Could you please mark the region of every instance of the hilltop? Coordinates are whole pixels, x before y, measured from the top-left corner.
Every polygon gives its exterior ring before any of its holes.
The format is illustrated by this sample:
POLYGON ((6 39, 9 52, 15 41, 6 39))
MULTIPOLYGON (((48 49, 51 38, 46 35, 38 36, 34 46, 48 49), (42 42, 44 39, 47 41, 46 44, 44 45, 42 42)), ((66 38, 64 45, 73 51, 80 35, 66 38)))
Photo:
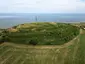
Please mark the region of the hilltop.
MULTIPOLYGON (((37 24, 35 23, 29 23, 31 24, 25 23, 27 24, 21 24, 8 29, 6 29, 10 32, 7 34, 10 39, 10 42, 6 42, 0 45, 0 64, 12 64, 10 63, 15 64, 57 64, 55 63, 60 64, 85 64, 85 59, 84 61, 85 57, 84 58, 85 54, 85 30, 77 28, 78 26, 76 27, 75 25, 62 23, 37 23, 40 25, 36 25, 37 24), (41 46, 42 41, 43 40, 45 39, 41 36, 47 35, 48 34, 46 30, 43 35, 40 35, 43 33, 39 30, 31 31, 34 27, 32 28, 31 29, 32 25, 35 25, 38 27, 39 26, 45 25, 42 29, 43 29, 43 28, 47 30, 46 25, 47 26, 47 27, 51 26, 50 27, 48 30, 53 32, 53 33, 51 37, 52 38, 56 38, 58 40, 56 41, 54 41, 58 44, 54 45, 49 45, 51 46, 45 45, 46 46, 42 45, 41 46), (58 45, 60 42, 57 38, 59 38, 59 36, 53 35, 54 33, 58 34, 58 30, 61 30, 62 29, 64 30, 59 32, 63 33, 61 35, 67 36, 72 35, 68 38, 72 37, 71 40, 68 40, 68 43, 63 41, 64 42, 60 43, 65 45, 58 45), (35 38, 34 36, 36 36, 38 39, 36 40, 39 40, 41 37, 42 39, 42 40, 41 39, 39 44, 39 41, 37 41, 38 42, 36 46, 31 46, 31 44, 30 46, 28 41, 28 43, 25 42, 31 39, 32 39, 35 40, 32 38, 31 37, 33 36, 35 38), (23 36, 24 42, 20 41, 22 40, 22 36, 23 36), (29 28, 28 27, 24 27, 24 25, 27 26, 29 26, 29 28), (56 31, 55 33, 53 30, 54 28, 56 31), (30 31, 27 30, 30 28, 31 28, 30 31), (38 37, 37 37, 38 33, 40 36, 38 37), (55 26, 53 27, 53 29, 51 25, 55 26), (29 34, 30 33, 33 33, 31 34, 30 35, 29 37, 29 34), (26 39, 26 38, 30 38, 30 39, 26 39), (28 45, 25 45, 25 44, 29 44, 28 45), (49 25, 47 24, 52 24, 50 25, 49 25), (56 25, 57 27, 57 28, 55 27, 56 25), (74 37, 72 36, 73 34, 74 36, 74 37), (20 40, 17 39, 21 38, 20 39, 20 40), (14 42, 13 40, 14 38, 14 42), (38 45, 40 44, 40 46, 38 45), (21 30, 23 31, 20 31, 21 30), (27 31, 24 31, 25 30, 27 31), (46 34, 45 33, 46 31, 46 34), (57 37, 54 37, 55 36, 57 37), (17 43, 19 44, 16 44, 17 43)), ((43 44, 46 44, 47 43, 45 40, 43 44)), ((50 40, 47 36, 45 37, 49 40, 50 40)), ((50 42, 54 44, 54 42, 50 42)))
POLYGON ((60 45, 68 42, 78 35, 79 33, 79 28, 68 23, 63 23, 49 22, 37 22, 33 23, 26 23, 15 26, 13 26, 13 27, 8 29, 9 32, 8 35, 10 42, 21 44, 32 44, 37 45, 35 44, 42 45, 60 45))

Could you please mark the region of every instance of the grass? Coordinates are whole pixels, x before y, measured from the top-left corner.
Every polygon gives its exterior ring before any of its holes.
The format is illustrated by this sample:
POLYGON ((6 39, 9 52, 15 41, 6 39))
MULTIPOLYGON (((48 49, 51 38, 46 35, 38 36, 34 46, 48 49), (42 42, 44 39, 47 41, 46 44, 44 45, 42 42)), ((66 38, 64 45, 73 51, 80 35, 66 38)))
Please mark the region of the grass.
POLYGON ((77 38, 71 41, 70 42, 63 45, 58 46, 56 45, 46 46, 48 45, 42 45, 38 46, 40 45, 35 46, 25 45, 20 44, 8 43, 7 42, 0 45, 0 64, 57 64, 55 63, 60 64, 73 64, 71 62, 73 58, 73 56, 76 56, 73 54, 75 51, 75 46, 78 46, 76 45, 78 41, 79 36, 78 38, 77 36, 77 38))
POLYGON ((37 41, 37 44, 40 45, 60 45, 65 43, 71 40, 79 34, 79 28, 77 28, 77 27, 70 24, 63 23, 49 22, 43 22, 39 23, 34 23, 22 24, 17 26, 13 29, 10 30, 8 36, 10 40, 10 42, 18 43, 23 44, 28 44, 29 46, 29 41, 32 40, 37 41), (17 29, 17 31, 15 32, 12 30, 17 29))
POLYGON ((85 57, 85 31, 84 33, 80 35, 80 41, 79 45, 76 56, 76 61, 77 63, 75 64, 85 64, 85 59, 84 61, 85 57))
POLYGON ((13 43, 6 42, 2 44, 0 44, 0 64, 85 64, 85 59, 84 61, 85 57, 85 45, 84 47, 85 43, 84 41, 85 37, 85 30, 81 30, 80 34, 72 40, 67 43, 66 43, 62 45, 48 45, 50 46, 46 45, 36 45, 36 46, 21 44, 17 44, 13 42, 13 43))

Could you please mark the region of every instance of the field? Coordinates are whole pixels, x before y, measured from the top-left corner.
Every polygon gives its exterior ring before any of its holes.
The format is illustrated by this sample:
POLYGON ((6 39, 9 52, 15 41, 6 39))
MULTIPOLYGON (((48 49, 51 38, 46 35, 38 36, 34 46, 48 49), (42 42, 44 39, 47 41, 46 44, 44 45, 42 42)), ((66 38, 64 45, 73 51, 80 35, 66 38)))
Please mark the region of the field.
POLYGON ((70 42, 63 45, 57 46, 58 45, 51 46, 53 45, 49 46, 34 46, 22 45, 23 44, 19 45, 21 44, 7 43, 7 42, 0 45, 0 64, 57 64, 55 63, 60 64, 83 64, 85 63, 84 60, 84 52, 85 54, 84 49, 84 40, 85 34, 81 35, 80 35, 75 38, 71 41, 70 42), (81 39, 79 42, 79 38, 81 37, 81 39))
POLYGON ((39 22, 41 23, 37 22, 39 23, 29 23, 23 24, 16 26, 15 26, 9 30, 9 34, 8 35, 10 42, 12 42, 20 44, 25 44, 29 45, 31 43, 29 43, 31 40, 37 43, 37 45, 61 45, 68 42, 74 38, 79 34, 79 28, 70 24, 63 23, 49 22, 39 22))
POLYGON ((66 43, 62 45, 37 45, 35 46, 31 45, 19 44, 6 42, 2 44, 0 44, 0 64, 85 64, 85 49, 84 51, 85 47, 85 40, 84 42, 85 38, 85 30, 82 30, 81 28, 80 33, 79 35, 78 35, 67 43, 66 43))
POLYGON ((69 42, 69 43, 64 45, 58 46, 54 45, 56 46, 32 46, 22 45, 18 45, 11 43, 4 43, 0 45, 0 64, 57 64, 55 63, 60 64, 73 64, 70 62, 72 62, 74 57, 75 57, 76 52, 76 48, 74 48, 78 45, 76 45, 77 43, 77 39, 72 40, 74 41, 69 42))

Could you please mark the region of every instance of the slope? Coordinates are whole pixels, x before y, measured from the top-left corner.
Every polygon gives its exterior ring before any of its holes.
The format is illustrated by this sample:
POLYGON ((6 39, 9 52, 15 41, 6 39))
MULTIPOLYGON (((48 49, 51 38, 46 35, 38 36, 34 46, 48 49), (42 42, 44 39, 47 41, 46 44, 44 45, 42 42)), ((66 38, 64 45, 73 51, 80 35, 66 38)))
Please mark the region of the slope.
POLYGON ((79 34, 79 28, 75 26, 73 26, 70 24, 63 23, 49 22, 39 22, 41 23, 37 22, 39 23, 29 23, 23 24, 16 26, 15 26, 9 30, 9 34, 8 35, 10 42, 18 43, 23 44, 31 44, 29 42, 31 41, 38 44, 39 45, 60 45, 65 43, 71 40, 79 34))

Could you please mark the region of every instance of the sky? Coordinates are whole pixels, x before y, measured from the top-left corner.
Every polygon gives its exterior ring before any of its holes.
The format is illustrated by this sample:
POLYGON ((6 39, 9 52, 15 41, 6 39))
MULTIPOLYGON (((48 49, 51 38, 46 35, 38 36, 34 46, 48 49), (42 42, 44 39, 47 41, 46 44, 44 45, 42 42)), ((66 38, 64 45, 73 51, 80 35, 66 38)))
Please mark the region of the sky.
POLYGON ((0 0, 0 13, 85 13, 85 0, 0 0))

